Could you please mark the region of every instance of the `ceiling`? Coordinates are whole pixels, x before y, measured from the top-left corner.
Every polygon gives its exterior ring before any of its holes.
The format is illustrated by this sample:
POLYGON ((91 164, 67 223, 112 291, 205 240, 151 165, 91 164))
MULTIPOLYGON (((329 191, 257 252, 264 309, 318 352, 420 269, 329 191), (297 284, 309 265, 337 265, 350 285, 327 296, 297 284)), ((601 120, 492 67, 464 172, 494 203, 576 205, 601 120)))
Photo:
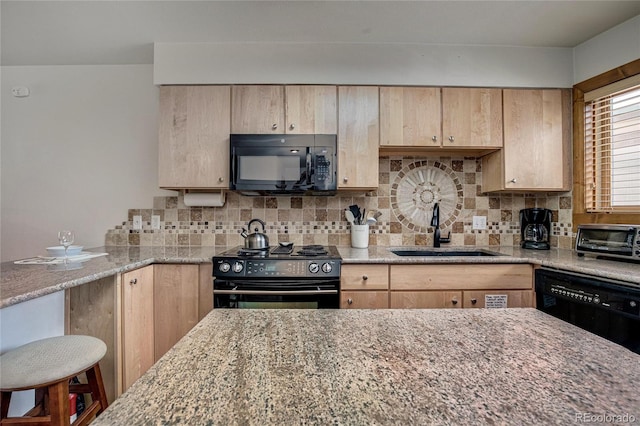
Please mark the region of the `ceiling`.
POLYGON ((0 1, 1 64, 9 65, 149 64, 153 63, 153 42, 218 42, 387 43, 491 45, 571 48, 623 22, 640 14, 640 1, 526 1, 399 1, 98 1, 0 1))

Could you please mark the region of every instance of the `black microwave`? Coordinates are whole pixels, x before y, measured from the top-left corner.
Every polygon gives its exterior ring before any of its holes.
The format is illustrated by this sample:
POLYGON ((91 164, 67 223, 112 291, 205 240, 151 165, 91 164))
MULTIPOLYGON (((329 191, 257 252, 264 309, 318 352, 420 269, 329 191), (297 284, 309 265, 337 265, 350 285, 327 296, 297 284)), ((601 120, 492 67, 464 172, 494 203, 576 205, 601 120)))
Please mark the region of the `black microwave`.
POLYGON ((230 134, 230 189, 249 195, 282 194, 306 194, 329 195, 335 193, 337 186, 337 135, 299 134, 294 135, 240 134, 230 134))

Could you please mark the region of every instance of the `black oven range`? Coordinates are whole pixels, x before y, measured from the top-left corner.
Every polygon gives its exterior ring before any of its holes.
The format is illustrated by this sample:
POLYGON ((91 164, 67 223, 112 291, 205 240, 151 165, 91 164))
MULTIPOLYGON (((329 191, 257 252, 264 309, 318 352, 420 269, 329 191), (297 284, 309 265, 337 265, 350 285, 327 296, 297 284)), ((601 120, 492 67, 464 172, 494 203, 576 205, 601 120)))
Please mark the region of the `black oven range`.
POLYGON ((226 251, 213 257, 213 288, 214 308, 299 309, 339 309, 339 298, 341 258, 336 246, 311 245, 295 247, 291 244, 280 244, 279 246, 262 249, 246 249, 240 246, 226 251))

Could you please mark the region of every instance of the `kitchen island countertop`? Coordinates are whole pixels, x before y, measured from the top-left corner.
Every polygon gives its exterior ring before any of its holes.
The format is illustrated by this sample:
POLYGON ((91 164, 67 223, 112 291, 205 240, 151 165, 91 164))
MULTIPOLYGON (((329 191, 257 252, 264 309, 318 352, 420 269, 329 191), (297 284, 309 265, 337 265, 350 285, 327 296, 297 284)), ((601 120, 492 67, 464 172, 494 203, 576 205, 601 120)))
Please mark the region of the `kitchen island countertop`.
POLYGON ((483 310, 214 310, 92 423, 96 426, 118 424, 301 424, 568 424, 625 418, 640 421, 640 357, 626 349, 534 309, 483 310))

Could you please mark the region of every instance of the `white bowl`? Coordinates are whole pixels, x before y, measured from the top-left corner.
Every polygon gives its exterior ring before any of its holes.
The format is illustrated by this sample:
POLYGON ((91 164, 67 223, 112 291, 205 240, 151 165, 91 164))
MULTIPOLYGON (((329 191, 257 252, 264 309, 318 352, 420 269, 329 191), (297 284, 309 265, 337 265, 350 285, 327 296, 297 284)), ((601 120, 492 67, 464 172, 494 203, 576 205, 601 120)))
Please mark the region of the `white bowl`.
MULTIPOLYGON (((53 247, 49 247, 46 249, 49 257, 65 257, 65 251, 63 246, 55 246, 53 247)), ((81 254, 83 247, 84 246, 72 245, 68 247, 67 256, 76 256, 81 254)))

